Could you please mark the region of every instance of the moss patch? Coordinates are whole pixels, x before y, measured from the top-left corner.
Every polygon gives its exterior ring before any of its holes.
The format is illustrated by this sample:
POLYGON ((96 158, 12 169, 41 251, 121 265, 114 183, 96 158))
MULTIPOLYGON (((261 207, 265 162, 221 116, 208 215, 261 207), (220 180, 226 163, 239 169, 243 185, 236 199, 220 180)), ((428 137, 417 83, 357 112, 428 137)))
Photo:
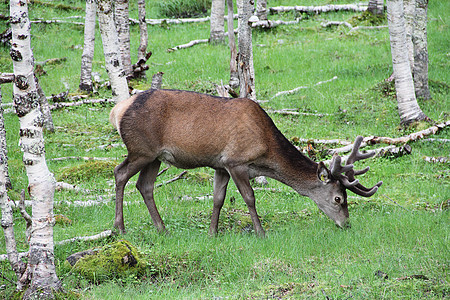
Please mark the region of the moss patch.
POLYGON ((113 278, 122 278, 134 275, 140 275, 144 274, 147 265, 138 250, 129 242, 125 240, 120 240, 105 246, 100 249, 94 249, 94 255, 88 255, 83 257, 74 265, 73 270, 92 282, 99 282, 113 278))
POLYGON ((62 169, 60 174, 57 175, 57 181, 63 181, 73 183, 77 183, 84 182, 95 177, 96 178, 102 177, 105 178, 112 178, 114 169, 118 162, 110 161, 89 161, 84 163, 73 166, 66 167, 62 169))

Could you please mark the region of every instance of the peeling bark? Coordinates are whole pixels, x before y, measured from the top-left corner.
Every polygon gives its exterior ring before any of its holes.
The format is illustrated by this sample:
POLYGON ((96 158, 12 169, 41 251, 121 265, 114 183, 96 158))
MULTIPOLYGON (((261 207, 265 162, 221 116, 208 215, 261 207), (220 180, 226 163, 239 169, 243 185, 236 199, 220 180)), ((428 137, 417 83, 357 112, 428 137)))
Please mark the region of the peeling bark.
POLYGON ((44 120, 43 119, 43 124, 45 129, 50 132, 54 132, 55 130, 51 113, 50 107, 46 97, 42 89, 36 76, 34 76, 35 82, 36 82, 36 86, 39 97, 39 102, 42 115, 44 120))
POLYGON ((97 12, 102 40, 106 68, 110 80, 113 98, 115 102, 119 102, 129 98, 128 84, 126 78, 127 74, 123 69, 121 56, 119 46, 119 41, 117 32, 114 21, 113 0, 96 0, 97 8, 97 12))
POLYGON ((209 42, 213 44, 224 43, 224 20, 225 4, 225 0, 212 0, 211 10, 210 27, 210 35, 209 42))
POLYGON ((37 298, 44 299, 53 297, 53 292, 62 291, 62 286, 56 274, 54 262, 53 227, 53 198, 55 186, 55 180, 52 173, 48 169, 45 159, 45 151, 43 135, 43 122, 40 108, 39 97, 33 71, 34 60, 30 44, 30 24, 27 3, 20 0, 10 0, 10 10, 12 33, 12 45, 10 53, 13 60, 15 79, 13 88, 14 94, 14 107, 19 118, 20 128, 20 139, 19 144, 23 154, 23 159, 29 183, 28 188, 32 201, 32 228, 31 237, 29 242, 30 248, 27 267, 18 282, 17 289, 26 290, 23 296, 24 299, 37 298))
POLYGON ((238 64, 238 70, 240 85, 240 97, 256 100, 255 81, 253 61, 252 40, 252 36, 251 27, 249 22, 250 18, 253 14, 253 10, 254 0, 237 0, 238 16, 238 45, 239 51, 237 56, 238 64))
POLYGON ((405 22, 403 8, 403 0, 387 0, 388 16, 388 21, 393 67, 399 114, 402 124, 409 124, 416 121, 429 120, 429 118, 423 113, 418 104, 415 95, 414 86, 408 54, 406 42, 405 22))
POLYGON ((95 0, 86 0, 86 9, 84 29, 84 41, 83 52, 81 62, 81 71, 79 89, 82 91, 91 92, 93 91, 92 74, 92 63, 94 54, 95 42, 95 33, 96 11, 96 7, 95 0))

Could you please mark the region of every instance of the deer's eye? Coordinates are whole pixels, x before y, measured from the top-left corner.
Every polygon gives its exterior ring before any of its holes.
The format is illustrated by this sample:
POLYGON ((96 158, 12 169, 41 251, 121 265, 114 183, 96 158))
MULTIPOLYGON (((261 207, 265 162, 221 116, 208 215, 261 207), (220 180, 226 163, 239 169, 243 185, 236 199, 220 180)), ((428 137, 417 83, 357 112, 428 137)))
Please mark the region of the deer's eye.
POLYGON ((334 199, 335 202, 339 204, 341 201, 341 197, 336 196, 334 199))

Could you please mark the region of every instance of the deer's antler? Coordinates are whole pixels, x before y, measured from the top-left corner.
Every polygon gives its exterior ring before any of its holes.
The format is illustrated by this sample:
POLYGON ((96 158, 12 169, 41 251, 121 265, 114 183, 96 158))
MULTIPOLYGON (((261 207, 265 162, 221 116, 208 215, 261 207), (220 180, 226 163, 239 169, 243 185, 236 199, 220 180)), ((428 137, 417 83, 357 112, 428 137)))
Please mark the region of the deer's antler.
POLYGON ((359 152, 359 149, 363 140, 363 136, 358 136, 355 141, 354 145, 345 165, 340 164, 342 160, 340 156, 336 154, 334 155, 330 164, 330 170, 331 174, 334 178, 338 180, 348 189, 358 195, 365 197, 369 197, 376 193, 378 189, 382 184, 382 181, 379 182, 371 188, 368 188, 359 183, 355 176, 363 174, 367 172, 370 168, 370 167, 360 170, 354 170, 354 166, 353 163, 357 161, 369 158, 375 155, 375 151, 364 153, 359 152))

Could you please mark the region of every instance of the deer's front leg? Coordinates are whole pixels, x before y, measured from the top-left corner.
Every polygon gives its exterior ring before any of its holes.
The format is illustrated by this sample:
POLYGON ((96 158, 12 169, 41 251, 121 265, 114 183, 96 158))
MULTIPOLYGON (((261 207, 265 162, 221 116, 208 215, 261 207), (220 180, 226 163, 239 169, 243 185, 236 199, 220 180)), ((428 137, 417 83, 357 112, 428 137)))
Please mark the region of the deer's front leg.
POLYGON ((256 210, 255 203, 255 199, 254 192, 251 186, 249 181, 248 168, 245 166, 239 166, 230 169, 230 174, 245 202, 247 204, 254 228, 257 235, 263 237, 265 236, 265 232, 261 224, 258 216, 256 210))
POLYGON ((213 202, 214 202, 213 206, 213 210, 211 218, 211 223, 209 233, 212 236, 217 234, 218 228, 218 222, 221 208, 223 206, 226 195, 226 191, 230 176, 226 170, 220 169, 216 169, 214 176, 214 183, 213 202))

